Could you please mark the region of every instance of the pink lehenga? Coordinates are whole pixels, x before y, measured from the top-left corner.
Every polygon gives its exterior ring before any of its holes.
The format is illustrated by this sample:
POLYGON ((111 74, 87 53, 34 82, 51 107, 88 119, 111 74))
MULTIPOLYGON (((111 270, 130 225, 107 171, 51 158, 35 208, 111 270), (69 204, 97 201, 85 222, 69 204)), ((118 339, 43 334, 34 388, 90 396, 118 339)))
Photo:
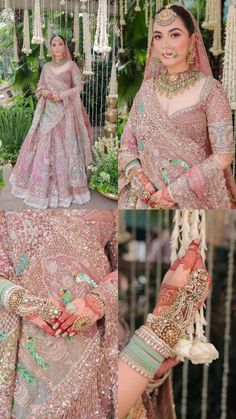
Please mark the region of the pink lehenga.
POLYGON ((12 193, 19 198, 23 198, 26 204, 41 209, 60 206, 68 207, 73 203, 83 204, 90 200, 86 170, 92 159, 91 149, 92 141, 92 131, 90 123, 80 97, 82 83, 80 70, 74 61, 68 60, 59 67, 54 66, 52 62, 44 65, 36 93, 39 99, 31 128, 23 144, 17 161, 10 178, 12 186, 12 193), (61 94, 62 100, 58 102, 47 99, 42 95, 45 89, 55 94, 61 94))
POLYGON ((151 47, 142 85, 135 98, 122 139, 120 153, 119 208, 148 208, 147 204, 138 197, 133 196, 131 184, 127 175, 127 170, 132 164, 141 166, 144 173, 158 191, 168 187, 169 194, 174 204, 172 208, 187 208, 191 209, 210 208, 230 208, 235 207, 236 197, 235 185, 230 166, 225 170, 220 169, 213 154, 224 155, 234 155, 234 145, 231 109, 225 93, 220 83, 213 78, 206 52, 198 25, 192 16, 195 25, 196 47, 194 66, 202 72, 202 77, 205 78, 199 100, 191 106, 182 107, 175 112, 169 115, 162 109, 155 87, 155 81, 162 69, 162 65, 156 63, 155 50, 151 47))
POLYGON ((6 419, 14 418, 19 419, 54 419, 65 418, 88 419, 92 418, 103 419, 116 417, 117 349, 117 281, 116 266, 117 240, 116 211, 102 210, 75 210, 47 211, 25 210, 19 213, 13 212, 1 213, 0 226, 0 254, 1 258, 0 273, 6 276, 12 281, 23 286, 33 294, 43 297, 53 296, 57 300, 61 299, 61 289, 66 289, 74 298, 91 292, 96 282, 96 291, 105 303, 105 316, 86 331, 72 337, 64 338, 51 336, 28 320, 9 313, 6 309, 0 307, 0 417, 6 419), (93 281, 76 283, 72 277, 72 272, 83 272, 93 281))

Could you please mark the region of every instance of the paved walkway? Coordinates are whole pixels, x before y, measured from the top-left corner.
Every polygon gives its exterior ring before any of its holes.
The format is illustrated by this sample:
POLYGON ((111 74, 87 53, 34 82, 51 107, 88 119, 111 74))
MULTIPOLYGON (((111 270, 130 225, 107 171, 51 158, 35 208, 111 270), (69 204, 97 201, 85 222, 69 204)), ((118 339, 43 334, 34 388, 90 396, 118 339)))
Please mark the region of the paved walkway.
MULTIPOLYGON (((24 208, 32 208, 25 204, 22 199, 18 199, 11 194, 11 187, 9 183, 9 179, 11 171, 11 164, 4 166, 3 175, 5 186, 0 192, 0 208, 6 210, 20 210, 24 208)), ((91 191, 91 200, 85 204, 80 206, 76 204, 72 204, 70 208, 85 209, 110 209, 117 208, 117 202, 104 197, 99 193, 95 191, 91 191)))

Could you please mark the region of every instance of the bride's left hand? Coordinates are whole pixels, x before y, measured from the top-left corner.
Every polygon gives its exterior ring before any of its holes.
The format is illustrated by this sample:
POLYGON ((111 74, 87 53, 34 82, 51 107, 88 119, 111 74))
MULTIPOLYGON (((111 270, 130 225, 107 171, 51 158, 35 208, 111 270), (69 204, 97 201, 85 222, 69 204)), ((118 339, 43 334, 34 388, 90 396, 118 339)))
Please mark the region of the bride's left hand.
POLYGON ((172 208, 175 204, 175 203, 171 198, 168 191, 168 187, 166 187, 159 190, 150 197, 148 204, 153 208, 163 209, 167 209, 172 208))
POLYGON ((67 304, 64 311, 53 326, 53 329, 56 330, 56 336, 62 334, 63 338, 69 334, 72 335, 79 333, 83 330, 88 328, 103 316, 103 311, 101 305, 98 301, 97 297, 92 294, 89 294, 84 297, 81 297, 73 300, 71 303, 67 304))
POLYGON ((62 100, 61 96, 58 94, 55 95, 54 94, 52 98, 53 100, 58 102, 62 100))

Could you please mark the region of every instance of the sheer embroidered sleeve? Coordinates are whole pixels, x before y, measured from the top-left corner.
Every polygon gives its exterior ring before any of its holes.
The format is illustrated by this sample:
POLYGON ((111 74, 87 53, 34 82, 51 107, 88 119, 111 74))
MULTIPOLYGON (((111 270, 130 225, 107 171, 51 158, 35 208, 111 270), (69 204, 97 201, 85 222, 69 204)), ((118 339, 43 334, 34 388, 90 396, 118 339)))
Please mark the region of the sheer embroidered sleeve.
POLYGON ((129 118, 122 135, 120 152, 119 156, 119 160, 120 172, 127 172, 132 167, 136 166, 140 166, 139 155, 139 151, 138 149, 139 145, 135 134, 136 128, 138 121, 138 110, 140 93, 138 92, 134 100, 129 116, 129 118))
POLYGON ((77 94, 81 92, 83 88, 83 82, 82 78, 83 78, 82 74, 78 67, 76 63, 72 61, 71 64, 71 69, 72 87, 68 90, 66 91, 61 94, 62 99, 65 100, 65 99, 71 101, 75 100, 77 94))

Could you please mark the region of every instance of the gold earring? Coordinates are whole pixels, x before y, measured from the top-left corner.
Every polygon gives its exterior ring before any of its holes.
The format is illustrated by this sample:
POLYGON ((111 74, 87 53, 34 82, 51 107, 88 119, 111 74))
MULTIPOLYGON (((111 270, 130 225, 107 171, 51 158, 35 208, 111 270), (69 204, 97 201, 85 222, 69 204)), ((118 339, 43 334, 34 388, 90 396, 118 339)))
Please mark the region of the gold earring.
POLYGON ((194 53, 192 45, 190 45, 187 57, 187 63, 190 64, 194 64, 194 59, 195 53, 194 53))

